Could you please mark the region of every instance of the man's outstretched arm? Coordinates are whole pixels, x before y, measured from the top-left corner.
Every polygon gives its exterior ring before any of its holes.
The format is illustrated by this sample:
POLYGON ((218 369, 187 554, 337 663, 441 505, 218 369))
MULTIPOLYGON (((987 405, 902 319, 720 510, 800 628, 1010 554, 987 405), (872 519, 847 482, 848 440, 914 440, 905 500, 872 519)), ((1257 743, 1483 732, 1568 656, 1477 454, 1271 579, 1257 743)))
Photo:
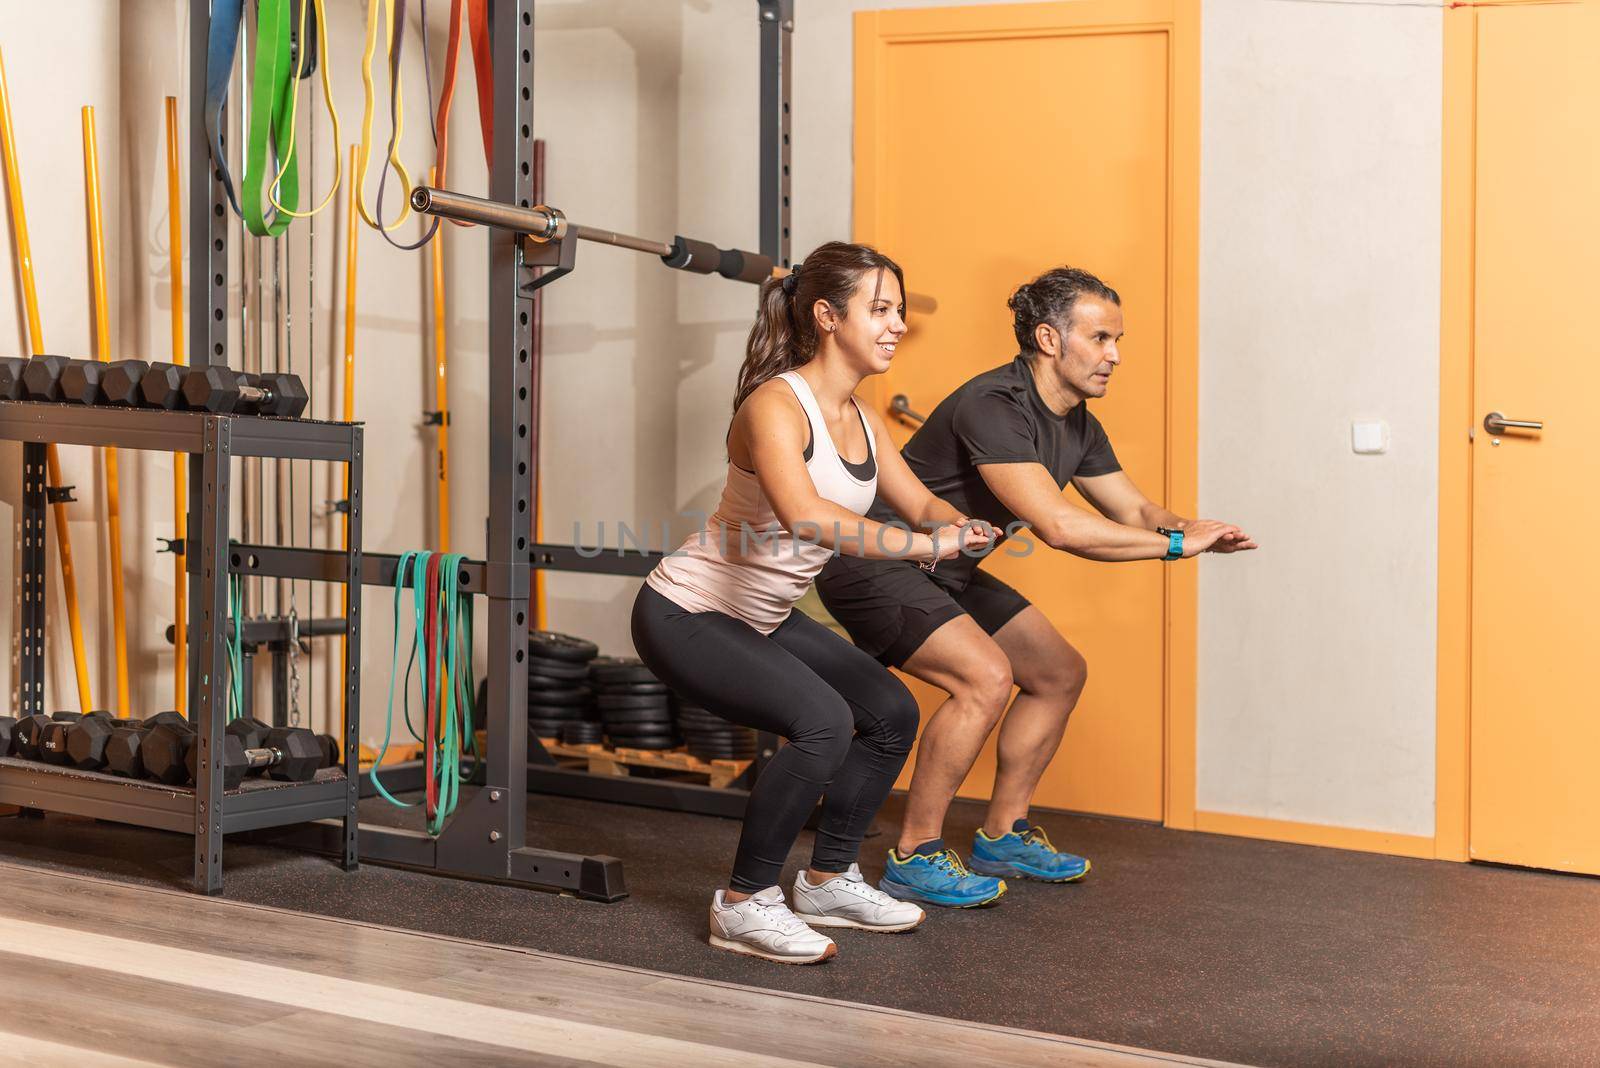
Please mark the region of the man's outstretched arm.
MULTIPOLYGON (((1170 539, 1154 530, 1157 523, 1145 526, 1095 514, 1067 502, 1044 465, 1035 463, 979 464, 980 474, 998 498, 1050 547, 1089 559, 1110 562, 1159 559, 1167 554, 1170 539)), ((1185 521, 1184 557, 1226 544, 1228 551, 1255 546, 1236 526, 1207 520, 1185 521)), ((1182 519, 1163 509, 1162 514, 1176 520, 1182 519)))
POLYGON ((1139 489, 1125 471, 1120 470, 1101 475, 1073 479, 1073 485, 1102 515, 1118 523, 1150 530, 1160 527, 1183 530, 1190 521, 1149 500, 1139 489))
MULTIPOLYGON (((1074 479, 1073 485, 1101 514, 1116 522, 1149 530, 1160 528, 1184 530, 1187 542, 1191 526, 1199 521, 1183 517, 1149 500, 1124 471, 1119 470, 1102 475, 1074 479)), ((1223 553, 1255 548, 1257 544, 1235 526, 1234 532, 1223 537, 1210 547, 1210 551, 1223 553)))

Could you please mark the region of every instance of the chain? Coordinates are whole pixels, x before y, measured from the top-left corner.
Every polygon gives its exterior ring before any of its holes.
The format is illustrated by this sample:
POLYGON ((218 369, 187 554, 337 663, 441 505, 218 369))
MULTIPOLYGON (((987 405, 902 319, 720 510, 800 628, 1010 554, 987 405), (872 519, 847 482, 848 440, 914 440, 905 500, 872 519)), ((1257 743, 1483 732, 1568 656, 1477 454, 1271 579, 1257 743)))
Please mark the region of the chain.
POLYGON ((300 669, 300 658, 301 652, 298 613, 291 603, 288 619, 288 651, 290 672, 289 717, 290 726, 299 727, 301 718, 300 697, 301 684, 300 669))

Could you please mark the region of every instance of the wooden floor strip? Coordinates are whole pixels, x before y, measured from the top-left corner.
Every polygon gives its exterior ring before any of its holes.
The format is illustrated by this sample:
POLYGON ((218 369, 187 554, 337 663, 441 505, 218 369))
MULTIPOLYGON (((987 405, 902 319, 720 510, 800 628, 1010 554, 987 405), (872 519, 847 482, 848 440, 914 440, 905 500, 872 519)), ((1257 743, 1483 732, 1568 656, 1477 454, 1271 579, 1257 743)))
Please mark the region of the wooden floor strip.
POLYGON ((119 974, 260 999, 305 1010, 346 1015, 369 1022, 532 1052, 590 1059, 622 1068, 692 1068, 717 1066, 763 1068, 799 1068, 816 1062, 723 1049, 712 1045, 569 1021, 555 1016, 522 1012, 370 983, 334 978, 262 963, 39 924, 0 913, 0 943, 8 952, 95 970, 114 960, 119 974))
MULTIPOLYGON (((39 1012, 23 1021, 0 1014, 0 1028, 32 1043, 63 1041, 61 1063, 91 1064, 84 1050, 114 1050, 184 1066, 231 1062, 241 1050, 285 1051, 285 1063, 435 1067, 446 1059, 477 1065, 845 1065, 881 1068, 913 1062, 925 1068, 995 1064, 1081 1068, 1215 1063, 1070 1038, 682 976, 392 928, 10 865, 0 865, 0 897, 17 904, 0 918, 0 986, 41 1001, 39 1012), (90 1018, 70 1012, 74 991, 116 992, 90 1018), (73 1018, 93 1020, 89 1030, 70 1026, 73 1018)), ((545 907, 601 907, 563 899, 541 898, 545 907)))
POLYGON ((136 1059, 98 1051, 87 1050, 57 1042, 0 1030, 0 1062, 31 1066, 31 1068, 160 1068, 159 1062, 136 1059))

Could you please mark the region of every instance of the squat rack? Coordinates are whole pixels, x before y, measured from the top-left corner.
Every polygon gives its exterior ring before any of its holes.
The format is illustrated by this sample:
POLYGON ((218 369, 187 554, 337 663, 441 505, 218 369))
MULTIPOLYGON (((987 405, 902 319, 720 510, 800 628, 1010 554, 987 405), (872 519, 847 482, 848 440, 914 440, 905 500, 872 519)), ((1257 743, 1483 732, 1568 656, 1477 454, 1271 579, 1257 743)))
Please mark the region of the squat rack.
MULTIPOLYGON (((728 816, 742 815, 749 789, 713 789, 698 784, 592 776, 559 768, 527 732, 527 645, 530 581, 534 569, 643 577, 663 554, 631 550, 588 555, 572 545, 532 542, 533 485, 539 457, 539 360, 533 345, 533 291, 571 269, 575 242, 552 242, 554 259, 530 250, 519 232, 489 227, 489 511, 486 559, 462 564, 460 589, 489 598, 487 753, 477 793, 466 799, 440 837, 362 824, 358 852, 363 859, 451 875, 575 892, 583 897, 614 902, 626 894, 621 860, 609 856, 560 853, 526 846, 527 791, 531 785, 541 792, 728 816)), ((494 103, 496 145, 513 145, 490 161, 490 198, 501 204, 533 209, 534 0, 491 0, 489 7, 494 103)), ((790 62, 795 0, 757 0, 760 41, 760 257, 781 268, 790 267, 790 62)), ((195 335, 219 353, 225 313, 226 247, 224 193, 213 169, 205 201, 193 188, 195 335)), ((367 552, 352 576, 338 551, 241 546, 244 573, 393 587, 398 557, 367 552)), ((203 84, 209 0, 191 0, 193 84, 203 84)), ((286 840, 329 852, 337 847, 338 826, 323 820, 290 832, 286 840)), ((191 134, 194 174, 211 170, 200 111, 191 109, 191 134)), ((384 768, 391 791, 420 789, 421 766, 400 764, 384 768)), ((776 750, 776 738, 763 734, 757 767, 776 750)), ((354 735, 346 738, 346 767, 356 767, 354 735)))

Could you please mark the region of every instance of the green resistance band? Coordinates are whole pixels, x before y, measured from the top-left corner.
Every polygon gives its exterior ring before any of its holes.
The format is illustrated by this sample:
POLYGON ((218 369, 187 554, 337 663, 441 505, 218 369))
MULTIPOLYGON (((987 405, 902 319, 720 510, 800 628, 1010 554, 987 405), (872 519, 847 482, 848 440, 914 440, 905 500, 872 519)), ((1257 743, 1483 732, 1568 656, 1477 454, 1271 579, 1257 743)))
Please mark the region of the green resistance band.
POLYGON ((253 235, 277 237, 287 229, 299 204, 299 183, 292 126, 295 71, 291 62, 291 29, 289 0, 260 0, 257 10, 257 42, 242 202, 244 224, 253 235), (272 212, 270 218, 262 210, 263 184, 276 172, 276 196, 286 210, 272 212), (282 169, 275 166, 280 148, 285 149, 282 169), (272 163, 267 161, 270 140, 272 163))
POLYGON ((228 717, 230 721, 241 717, 243 706, 243 690, 244 682, 242 666, 242 624, 241 613, 242 591, 242 577, 232 574, 229 579, 229 612, 233 626, 232 635, 227 642, 229 685, 228 691, 229 709, 228 717))

